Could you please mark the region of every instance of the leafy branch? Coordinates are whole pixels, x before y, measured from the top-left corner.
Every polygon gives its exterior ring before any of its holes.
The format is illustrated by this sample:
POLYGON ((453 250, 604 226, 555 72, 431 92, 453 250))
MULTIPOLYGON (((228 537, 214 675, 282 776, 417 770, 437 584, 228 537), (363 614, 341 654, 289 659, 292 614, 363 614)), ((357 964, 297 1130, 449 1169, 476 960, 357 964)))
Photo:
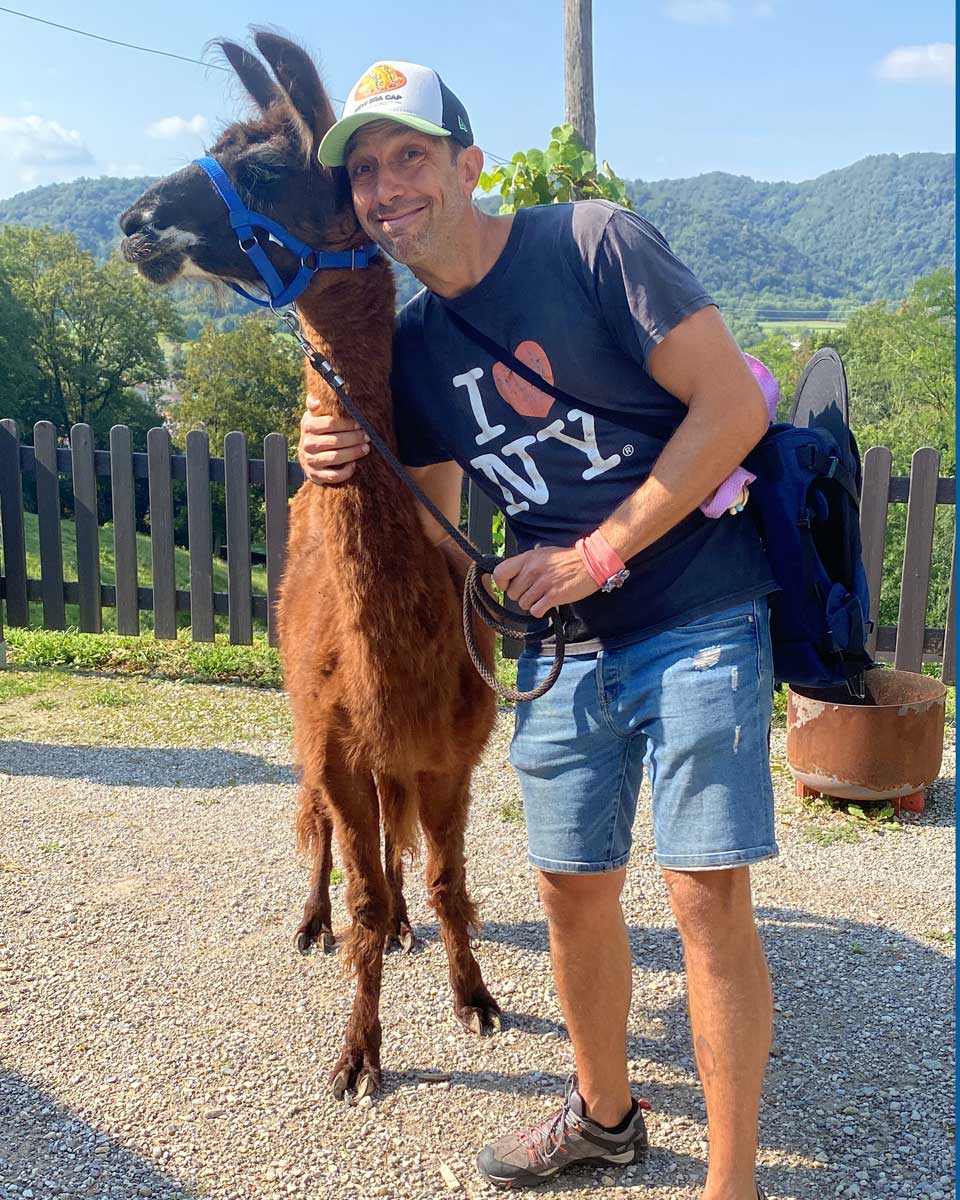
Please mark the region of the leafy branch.
POLYGON ((510 163, 498 165, 493 171, 481 173, 479 187, 486 192, 500 191, 502 198, 500 214, 512 213, 522 207, 587 199, 605 199, 629 208, 633 206, 627 194, 625 184, 605 159, 598 165, 595 155, 587 149, 569 123, 553 128, 547 150, 532 149, 514 154, 510 163))

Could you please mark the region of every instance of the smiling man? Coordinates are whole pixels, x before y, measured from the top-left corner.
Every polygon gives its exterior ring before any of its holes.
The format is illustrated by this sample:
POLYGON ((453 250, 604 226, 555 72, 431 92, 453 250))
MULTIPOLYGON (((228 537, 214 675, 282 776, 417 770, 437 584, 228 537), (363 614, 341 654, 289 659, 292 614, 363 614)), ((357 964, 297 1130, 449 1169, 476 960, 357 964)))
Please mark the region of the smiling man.
MULTIPOLYGON (((415 64, 382 61, 365 73, 319 149, 322 163, 347 170, 358 220, 371 238, 426 285, 398 317, 394 356, 396 429, 402 458, 452 521, 457 521, 463 469, 503 508, 523 551, 500 566, 495 578, 522 607, 539 616, 553 606, 569 605, 567 658, 556 686, 542 698, 518 706, 511 758, 522 785, 529 849, 548 919, 553 970, 577 1065, 559 1110, 528 1130, 505 1134, 480 1151, 478 1167, 501 1187, 535 1184, 571 1164, 637 1162, 647 1147, 644 1118, 627 1082, 627 1025, 631 996, 631 954, 620 902, 643 768, 650 772, 656 850, 683 943, 695 1050, 707 1106, 711 1152, 703 1200, 756 1200, 757 1111, 771 1032, 771 987, 752 912, 749 864, 776 854, 767 743, 771 711, 772 671, 766 596, 774 586, 753 522, 730 514, 710 521, 697 508, 757 442, 768 424, 764 397, 711 299, 648 221, 607 202, 584 201, 487 216, 472 203, 483 162, 464 108, 435 72, 415 64), (476 343, 452 312, 592 409, 557 403, 476 343)), ((312 404, 301 421, 300 462, 314 483, 339 484, 364 467, 365 437, 350 421, 323 417, 312 404)), ((532 688, 550 668, 549 646, 520 659, 518 686, 532 688)))

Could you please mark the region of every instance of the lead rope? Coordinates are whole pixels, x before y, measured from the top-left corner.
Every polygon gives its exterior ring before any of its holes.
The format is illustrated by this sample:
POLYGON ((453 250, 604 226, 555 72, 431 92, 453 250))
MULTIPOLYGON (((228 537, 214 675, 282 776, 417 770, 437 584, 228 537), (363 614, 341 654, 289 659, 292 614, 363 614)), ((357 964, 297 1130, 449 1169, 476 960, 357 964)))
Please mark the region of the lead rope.
POLYGON ((488 593, 482 581, 482 575, 492 575, 502 559, 481 554, 444 515, 417 484, 389 446, 354 404, 346 389, 344 380, 304 335, 299 317, 292 308, 275 313, 293 335, 310 365, 334 391, 346 411, 364 431, 390 468, 472 560, 465 579, 462 609, 464 639, 474 666, 487 685, 500 697, 514 701, 533 700, 545 694, 555 683, 564 662, 565 643, 559 611, 554 607, 542 619, 509 610, 488 593), (501 636, 541 640, 552 627, 555 644, 554 661, 546 678, 534 690, 522 692, 501 683, 484 661, 476 642, 472 616, 475 611, 488 626, 501 636))

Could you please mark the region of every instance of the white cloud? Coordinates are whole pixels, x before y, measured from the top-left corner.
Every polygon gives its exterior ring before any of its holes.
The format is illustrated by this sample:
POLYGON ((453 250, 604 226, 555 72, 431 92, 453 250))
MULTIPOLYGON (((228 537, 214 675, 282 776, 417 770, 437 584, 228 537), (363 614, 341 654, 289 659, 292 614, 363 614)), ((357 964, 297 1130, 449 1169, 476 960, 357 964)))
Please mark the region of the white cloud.
POLYGON ((920 46, 906 46, 895 48, 873 67, 874 78, 891 82, 922 82, 952 85, 955 79, 955 46, 950 43, 936 43, 920 46))
POLYGON ((171 116, 165 117, 149 125, 146 131, 148 136, 156 139, 167 140, 176 138, 190 134, 205 139, 209 136, 210 128, 208 120, 201 115, 197 114, 189 118, 178 116, 171 116))
POLYGON ((21 117, 8 117, 0 115, 0 156, 10 158, 21 167, 20 176, 25 181, 32 181, 38 168, 73 167, 93 164, 95 158, 78 131, 67 129, 58 123, 35 114, 21 117))
POLYGON ((715 25, 727 23, 732 17, 732 8, 728 0, 669 0, 666 11, 669 18, 682 23, 700 25, 715 25))

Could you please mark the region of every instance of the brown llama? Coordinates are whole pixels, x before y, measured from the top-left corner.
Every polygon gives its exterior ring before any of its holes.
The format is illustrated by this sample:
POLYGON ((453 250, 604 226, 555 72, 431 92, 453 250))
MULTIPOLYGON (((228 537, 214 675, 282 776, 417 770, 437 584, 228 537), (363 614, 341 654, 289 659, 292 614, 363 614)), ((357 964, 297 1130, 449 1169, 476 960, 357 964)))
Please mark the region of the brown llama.
MULTIPOLYGON (((425 534, 414 499, 374 451, 347 483, 326 487, 305 484, 292 500, 286 568, 279 608, 281 654, 295 725, 295 754, 301 776, 297 821, 299 841, 314 857, 310 889, 297 939, 300 948, 332 942, 329 895, 331 830, 335 831, 347 878, 347 905, 353 922, 343 950, 356 977, 356 993, 343 1049, 329 1077, 335 1094, 372 1094, 381 1084, 379 999, 385 941, 396 939, 409 946, 412 936, 402 895, 401 855, 416 846, 420 824, 427 848, 426 883, 448 957, 456 1016, 469 1031, 486 1034, 499 1026, 500 1009, 484 984, 468 938, 477 914, 465 888, 464 841, 471 773, 493 726, 495 701, 468 658, 461 627, 460 598, 467 561, 449 542, 437 548, 425 534), (380 857, 381 821, 386 849, 386 871, 380 857)), ((277 81, 251 53, 227 41, 221 47, 258 109, 256 117, 228 126, 210 150, 249 207, 262 211, 311 246, 336 251, 360 247, 365 240, 355 219, 343 170, 321 168, 315 155, 319 141, 335 117, 313 62, 297 45, 268 32, 257 32, 256 45, 277 81)), ((124 256, 155 284, 190 276, 256 286, 259 280, 229 225, 227 210, 201 168, 192 164, 151 187, 121 218, 124 256)), ((395 290, 390 265, 380 253, 365 270, 321 270, 297 302, 306 335, 346 380, 351 397, 395 446, 389 381, 395 290)), ((292 278, 299 262, 264 233, 258 237, 282 279, 292 278)), ((334 393, 308 368, 306 386, 334 414, 342 413, 334 393)), ((492 658, 492 637, 484 626, 476 634, 492 658)))

